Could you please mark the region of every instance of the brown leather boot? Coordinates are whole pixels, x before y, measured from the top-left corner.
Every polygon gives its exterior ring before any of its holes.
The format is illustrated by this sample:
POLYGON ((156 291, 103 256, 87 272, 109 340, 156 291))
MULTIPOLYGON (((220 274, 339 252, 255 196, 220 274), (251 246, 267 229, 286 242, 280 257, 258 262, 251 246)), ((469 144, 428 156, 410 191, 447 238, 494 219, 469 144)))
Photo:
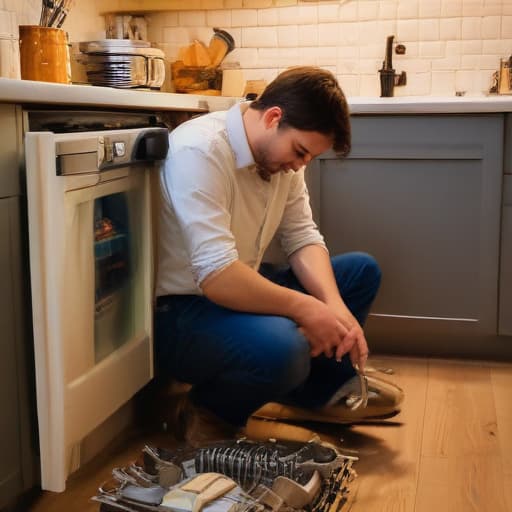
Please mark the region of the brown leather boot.
MULTIPOLYGON (((347 394, 340 398, 339 402, 316 409, 306 409, 274 403, 268 403, 255 412, 253 416, 266 419, 297 421, 311 421, 346 424, 372 422, 391 418, 400 412, 404 396, 403 390, 392 382, 375 376, 365 376, 369 394, 367 402, 364 406, 352 409, 351 404, 357 399, 361 388, 347 389, 347 394)), ((357 377, 352 381, 357 385, 357 377)))
POLYGON ((193 404, 187 392, 178 397, 175 404, 174 417, 174 421, 169 427, 169 431, 173 433, 177 440, 181 442, 185 442, 193 447, 199 447, 217 441, 235 438, 240 429, 236 426, 228 423, 215 415, 206 409, 193 404))

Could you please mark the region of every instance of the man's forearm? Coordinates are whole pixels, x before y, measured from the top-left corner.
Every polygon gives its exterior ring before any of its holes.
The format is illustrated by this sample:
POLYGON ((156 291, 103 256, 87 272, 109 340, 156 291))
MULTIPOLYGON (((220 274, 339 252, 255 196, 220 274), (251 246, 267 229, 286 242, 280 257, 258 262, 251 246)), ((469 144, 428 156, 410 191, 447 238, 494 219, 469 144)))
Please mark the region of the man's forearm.
POLYGON ((290 264, 297 278, 306 290, 328 306, 335 314, 338 319, 348 331, 344 341, 336 351, 336 358, 340 358, 344 353, 349 352, 352 364, 358 364, 360 371, 364 372, 368 351, 368 346, 362 329, 357 320, 345 304, 339 292, 329 256, 322 246, 310 245, 302 248, 290 256, 290 264))
MULTIPOLYGON (((307 277, 305 286, 310 285, 315 292, 318 287, 319 297, 296 291, 273 283, 242 262, 236 261, 227 267, 205 279, 201 284, 204 295, 217 304, 230 309, 260 314, 268 314, 288 317, 297 323, 311 346, 311 355, 315 357, 323 353, 328 357, 338 357, 347 352, 355 350, 356 334, 350 333, 348 326, 353 324, 353 319, 338 293, 330 265, 330 261, 327 256, 331 277, 326 282, 332 281, 335 290, 317 284, 317 278, 310 276, 308 271, 302 270, 307 277), (324 302, 323 298, 334 302, 324 302)), ((329 275, 325 262, 320 264, 322 277, 329 275)), ((300 261, 306 261, 314 266, 314 258, 309 255, 300 261)), ((324 253, 323 249, 317 248, 324 253)))
POLYGON ((206 297, 217 304, 230 309, 247 312, 285 316, 293 319, 298 322, 314 298, 302 293, 278 285, 263 277, 256 271, 238 260, 229 266, 207 278, 201 284, 202 291, 206 297))
POLYGON ((295 275, 304 288, 312 295, 327 304, 347 309, 340 295, 332 268, 331 262, 327 252, 321 245, 308 245, 298 250, 290 256, 289 261, 295 275))

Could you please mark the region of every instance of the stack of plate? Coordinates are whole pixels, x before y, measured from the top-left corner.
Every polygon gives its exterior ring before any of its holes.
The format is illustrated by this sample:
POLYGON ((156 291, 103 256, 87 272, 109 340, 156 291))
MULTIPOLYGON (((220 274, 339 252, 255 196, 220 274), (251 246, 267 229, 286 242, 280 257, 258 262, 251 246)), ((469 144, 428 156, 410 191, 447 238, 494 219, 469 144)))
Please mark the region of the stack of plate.
POLYGON ((88 84, 121 88, 135 88, 139 87, 159 89, 164 82, 165 76, 164 54, 161 50, 151 47, 149 42, 119 39, 107 39, 97 41, 83 42, 78 46, 84 56, 82 61, 85 65, 88 84))

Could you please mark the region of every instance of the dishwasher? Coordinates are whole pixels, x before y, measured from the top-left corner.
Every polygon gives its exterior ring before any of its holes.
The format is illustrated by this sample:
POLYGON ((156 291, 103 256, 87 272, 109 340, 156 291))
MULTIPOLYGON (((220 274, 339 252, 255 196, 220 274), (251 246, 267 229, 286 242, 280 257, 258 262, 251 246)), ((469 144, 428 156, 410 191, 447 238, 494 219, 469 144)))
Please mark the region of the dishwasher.
POLYGON ((79 467, 81 441, 124 404, 153 377, 152 325, 153 267, 152 181, 167 154, 169 128, 153 114, 112 112, 52 112, 35 110, 27 112, 29 129, 25 134, 25 149, 34 348, 42 489, 63 492, 69 474, 79 467))

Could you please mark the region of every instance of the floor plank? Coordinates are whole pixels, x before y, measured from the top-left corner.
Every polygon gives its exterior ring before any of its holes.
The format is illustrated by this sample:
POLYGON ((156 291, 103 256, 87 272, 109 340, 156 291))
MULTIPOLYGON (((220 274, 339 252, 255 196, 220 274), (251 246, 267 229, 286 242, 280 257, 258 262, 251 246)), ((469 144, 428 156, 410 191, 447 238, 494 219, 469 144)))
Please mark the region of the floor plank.
POLYGON ((500 452, 502 456, 502 466, 505 490, 506 510, 512 511, 512 401, 510 396, 510 392, 512 388, 512 369, 511 365, 500 365, 494 364, 491 368, 491 378, 494 394, 497 419, 497 429, 500 447, 500 452))
MULTIPOLYGON (((509 396, 512 385, 512 364, 406 358, 374 358, 371 362, 374 367, 394 368, 395 374, 388 377, 404 389, 406 397, 401 414, 384 424, 348 427, 313 424, 300 425, 293 428, 293 433, 300 438, 316 434, 322 438, 339 444, 342 451, 361 456, 354 466, 359 476, 352 487, 351 512, 501 512, 512 511, 512 403, 509 396)), ((173 446, 168 437, 157 434, 148 436, 140 434, 100 457, 71 477, 64 494, 42 493, 29 512, 67 512, 74 509, 83 512, 97 512, 99 505, 89 500, 101 483, 109 478, 113 467, 124 465, 137 455, 145 442, 166 446, 173 446)), ((285 428, 290 434, 290 426, 260 423, 255 424, 263 438, 266 431, 277 436, 285 428)))
POLYGON ((456 362, 438 362, 429 365, 428 392, 426 399, 426 416, 428 420, 425 426, 422 456, 451 456, 469 454, 496 454, 500 451, 496 431, 496 412, 494 401, 490 367, 483 365, 472 365, 456 362))
POLYGON ((449 510, 453 512, 479 512, 483 510, 506 512, 500 449, 497 433, 497 420, 490 366, 484 364, 476 365, 454 362, 437 362, 429 364, 429 370, 424 432, 421 450, 421 468, 417 494, 416 512, 424 512, 434 510, 449 510))
POLYGON ((347 434, 345 442, 359 450, 360 460, 356 466, 359 477, 359 483, 352 510, 354 512, 413 512, 414 508, 419 467, 419 457, 424 420, 428 365, 426 360, 385 360, 371 361, 374 366, 393 367, 394 375, 381 377, 388 378, 404 389, 406 395, 401 413, 386 424, 353 427, 347 434))
POLYGON ((91 497, 96 495, 99 486, 110 478, 113 467, 122 467, 131 461, 137 458, 145 444, 152 442, 159 446, 172 446, 172 441, 162 434, 143 435, 137 432, 133 432, 127 441, 120 445, 109 447, 106 452, 87 465, 69 478, 66 485, 66 491, 62 493, 42 492, 30 508, 30 512, 69 512, 73 511, 86 512, 98 512, 100 506, 95 502, 91 501, 91 497))

